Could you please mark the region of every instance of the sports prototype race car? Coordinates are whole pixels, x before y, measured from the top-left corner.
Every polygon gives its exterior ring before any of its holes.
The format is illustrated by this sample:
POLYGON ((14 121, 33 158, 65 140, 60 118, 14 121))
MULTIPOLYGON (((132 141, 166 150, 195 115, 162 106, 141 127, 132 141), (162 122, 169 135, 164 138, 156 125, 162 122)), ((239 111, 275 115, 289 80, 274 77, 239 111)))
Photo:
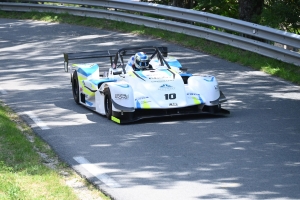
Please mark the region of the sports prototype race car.
POLYGON ((147 118, 169 116, 204 114, 225 115, 231 113, 227 110, 221 108, 221 103, 225 102, 226 98, 220 89, 217 81, 214 76, 206 75, 201 76, 189 74, 181 65, 179 61, 172 57, 168 57, 168 51, 167 47, 144 46, 140 47, 124 48, 117 50, 87 52, 71 53, 64 53, 64 68, 66 72, 70 72, 73 95, 74 99, 77 104, 81 104, 117 123, 128 123, 147 118), (97 62, 86 63, 82 64, 69 64, 69 60, 75 60, 77 59, 97 59, 97 62), (108 68, 101 70, 103 64, 98 64, 102 58, 110 59, 108 68))

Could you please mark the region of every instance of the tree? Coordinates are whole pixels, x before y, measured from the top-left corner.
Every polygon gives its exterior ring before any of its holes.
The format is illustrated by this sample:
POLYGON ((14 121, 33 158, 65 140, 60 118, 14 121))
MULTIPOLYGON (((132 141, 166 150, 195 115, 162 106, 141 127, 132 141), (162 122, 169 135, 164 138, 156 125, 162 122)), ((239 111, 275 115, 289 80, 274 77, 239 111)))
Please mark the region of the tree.
MULTIPOLYGON (((190 0, 153 0, 152 2, 154 3, 166 5, 171 5, 177 7, 185 8, 187 9, 191 9, 195 6, 195 2, 196 2, 198 1, 190 0)), ((148 0, 140 0, 145 2, 148 0)))
MULTIPOLYGON (((300 35, 300 0, 153 0, 152 2, 159 3, 157 4, 171 5, 184 8, 193 9, 201 11, 208 12, 220 15, 234 18, 239 19, 246 21, 268 26, 295 33, 300 35)), ((148 0, 141 0, 146 1, 148 0)))
POLYGON ((261 19, 260 20, 260 24, 268 26, 290 32, 298 34, 300 34, 300 0, 268 0, 262 13, 261 19))
POLYGON ((194 7, 194 1, 192 0, 173 0, 172 3, 173 6, 184 8, 191 9, 194 7))
POLYGON ((250 22, 254 22, 255 23, 259 22, 259 18, 262 13, 264 5, 264 0, 240 0, 238 1, 239 5, 239 19, 250 22))
POLYGON ((238 18, 238 0, 198 0, 195 7, 193 9, 206 12, 212 13, 216 14, 233 18, 238 18))

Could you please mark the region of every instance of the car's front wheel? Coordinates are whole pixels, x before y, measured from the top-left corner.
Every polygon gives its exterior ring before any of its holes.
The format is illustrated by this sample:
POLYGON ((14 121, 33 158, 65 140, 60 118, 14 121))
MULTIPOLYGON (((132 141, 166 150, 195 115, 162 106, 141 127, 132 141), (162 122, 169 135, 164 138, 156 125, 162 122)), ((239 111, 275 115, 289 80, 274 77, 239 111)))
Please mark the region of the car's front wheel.
POLYGON ((78 80, 77 71, 74 71, 72 78, 72 87, 73 97, 76 103, 79 104, 79 85, 78 80))
POLYGON ((105 95, 104 99, 105 113, 107 118, 110 119, 111 119, 112 113, 112 103, 110 90, 109 88, 105 88, 104 91, 104 97, 105 95))

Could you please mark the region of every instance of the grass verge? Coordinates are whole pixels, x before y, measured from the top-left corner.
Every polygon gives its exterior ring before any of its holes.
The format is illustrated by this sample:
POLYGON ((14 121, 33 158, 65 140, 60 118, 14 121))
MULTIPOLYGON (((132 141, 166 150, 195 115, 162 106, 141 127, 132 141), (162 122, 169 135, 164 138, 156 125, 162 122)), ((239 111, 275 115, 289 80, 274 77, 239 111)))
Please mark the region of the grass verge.
POLYGON ((32 130, 10 109, 0 101, 0 184, 0 200, 11 200, 20 199, 25 200, 29 199, 66 200, 73 200, 80 199, 78 194, 71 186, 67 184, 67 181, 81 181, 83 185, 89 189, 89 196, 94 196, 99 198, 97 199, 110 199, 99 192, 89 184, 84 183, 84 179, 82 179, 64 163, 59 161, 53 162, 56 158, 55 154, 46 143, 43 142, 40 138, 36 137, 32 130))
POLYGON ((64 23, 80 25, 116 31, 134 33, 132 34, 143 35, 165 40, 166 41, 178 44, 189 48, 207 53, 235 63, 250 67, 254 69, 263 71, 271 75, 276 76, 296 84, 300 85, 300 67, 254 53, 229 46, 213 42, 203 39, 186 35, 179 33, 175 33, 165 30, 150 28, 144 26, 130 24, 123 22, 114 21, 103 19, 99 19, 88 17, 73 16, 66 13, 65 14, 47 13, 41 13, 33 11, 31 12, 8 12, 0 11, 0 17, 3 18, 24 19, 39 20, 50 22, 64 23))
MULTIPOLYGON (((72 173, 65 164, 61 163, 57 166, 58 168, 54 170, 46 166, 40 154, 42 153, 51 156, 55 156, 54 154, 45 143, 35 136, 31 129, 24 124, 11 110, 0 102, 0 199, 79 199, 71 188, 65 185, 65 178, 60 175, 59 171, 70 171, 67 173, 72 173)), ((98 19, 87 17, 81 17, 64 14, 29 12, 8 12, 0 11, 0 18, 24 19, 73 24, 105 29, 114 31, 127 32, 135 34, 149 36, 178 44, 190 48, 208 53, 230 61, 254 68, 297 84, 300 84, 300 67, 269 58, 250 52, 198 38, 189 36, 182 34, 136 25, 102 19, 98 19)), ((102 195, 100 196, 104 199, 110 199, 102 195)))

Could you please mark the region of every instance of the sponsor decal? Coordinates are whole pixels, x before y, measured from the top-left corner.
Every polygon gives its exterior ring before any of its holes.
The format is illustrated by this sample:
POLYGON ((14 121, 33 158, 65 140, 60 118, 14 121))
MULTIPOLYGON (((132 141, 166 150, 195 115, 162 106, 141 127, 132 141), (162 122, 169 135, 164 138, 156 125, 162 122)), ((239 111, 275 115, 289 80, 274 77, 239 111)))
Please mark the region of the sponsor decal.
POLYGON ((146 101, 147 100, 144 100, 139 103, 141 104, 147 104, 151 102, 150 100, 146 101))
POLYGON ((137 101, 149 98, 150 97, 138 97, 140 98, 136 98, 135 101, 137 101))
POLYGON ((175 81, 172 79, 166 79, 168 80, 164 79, 161 80, 159 79, 155 80, 151 80, 151 82, 166 82, 175 81))
POLYGON ((121 100, 126 99, 130 98, 129 97, 129 95, 127 94, 115 94, 115 99, 121 100))
POLYGON ((148 73, 147 76, 149 79, 159 79, 166 78, 170 78, 170 75, 169 74, 161 73, 148 73))
POLYGON ((217 85, 214 86, 215 90, 219 90, 219 86, 217 85))
POLYGON ((201 94, 193 93, 187 93, 187 95, 191 95, 196 96, 201 94))
POLYGON ((148 79, 152 81, 153 79, 153 81, 163 79, 169 80, 172 79, 172 75, 169 71, 165 70, 162 71, 158 73, 147 73, 147 75, 148 79))
POLYGON ((168 84, 164 84, 160 86, 159 89, 160 90, 172 90, 176 89, 172 86, 168 84))
POLYGON ((176 103, 169 103, 169 106, 178 106, 178 104, 176 103))
POLYGON ((155 79, 153 80, 158 79, 170 79, 170 77, 164 76, 155 76, 151 77, 148 77, 148 79, 152 80, 155 79))

